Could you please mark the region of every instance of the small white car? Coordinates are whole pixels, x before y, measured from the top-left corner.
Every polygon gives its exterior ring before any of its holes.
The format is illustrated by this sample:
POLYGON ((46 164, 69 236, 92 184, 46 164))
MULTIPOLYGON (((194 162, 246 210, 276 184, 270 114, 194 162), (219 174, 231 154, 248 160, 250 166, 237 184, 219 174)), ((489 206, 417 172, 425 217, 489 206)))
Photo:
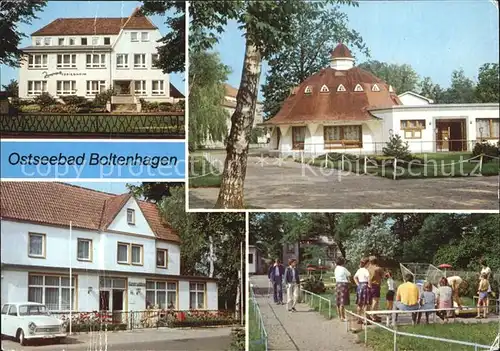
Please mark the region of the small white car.
POLYGON ((1 332, 2 336, 15 338, 22 345, 26 345, 26 341, 40 339, 53 339, 58 343, 67 336, 67 327, 66 323, 50 315, 45 305, 32 302, 23 302, 21 303, 10 303, 2 305, 1 314, 1 332))

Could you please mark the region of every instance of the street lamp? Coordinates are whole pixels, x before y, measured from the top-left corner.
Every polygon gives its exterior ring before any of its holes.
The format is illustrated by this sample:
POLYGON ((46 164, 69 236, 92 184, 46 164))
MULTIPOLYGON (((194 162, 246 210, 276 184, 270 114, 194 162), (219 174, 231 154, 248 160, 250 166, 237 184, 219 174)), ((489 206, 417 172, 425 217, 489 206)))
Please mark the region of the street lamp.
POLYGON ((483 142, 483 132, 484 128, 483 127, 479 127, 480 137, 480 141, 483 142))
POLYGON ((392 138, 394 133, 393 130, 394 129, 389 129, 389 134, 390 138, 392 138))

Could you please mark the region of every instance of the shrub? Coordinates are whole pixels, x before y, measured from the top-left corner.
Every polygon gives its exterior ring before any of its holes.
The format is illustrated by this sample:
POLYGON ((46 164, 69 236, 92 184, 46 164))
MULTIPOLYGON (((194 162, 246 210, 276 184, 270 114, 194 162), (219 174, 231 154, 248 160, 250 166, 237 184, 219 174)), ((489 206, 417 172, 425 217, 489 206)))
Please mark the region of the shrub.
POLYGON ((65 104, 71 106, 75 106, 79 107, 84 106, 89 104, 89 102, 85 97, 74 95, 70 95, 66 96, 62 96, 61 98, 65 104))
POLYGON ((113 89, 109 89, 107 90, 99 93, 95 95, 95 97, 93 101, 93 105, 96 107, 105 107, 107 103, 107 102, 111 100, 111 97, 116 95, 116 93, 113 89))
POLYGON ((20 105, 19 107, 19 111, 22 112, 27 113, 36 112, 40 112, 41 108, 39 105, 35 104, 31 104, 29 105, 20 105))
POLYGON ((499 155, 499 147, 487 142, 483 142, 479 143, 476 143, 473 149, 472 156, 474 157, 482 154, 490 157, 483 157, 483 163, 486 163, 491 161, 494 159, 491 157, 498 157, 499 155))
POLYGON ((409 145, 407 141, 403 142, 403 141, 400 135, 395 134, 391 136, 385 147, 383 147, 383 154, 386 156, 390 156, 399 159, 407 161, 411 161, 413 157, 409 150, 409 145))
MULTIPOLYGON (((127 330, 127 324, 123 323, 113 323, 103 324, 96 322, 89 322, 85 323, 72 324, 72 332, 79 332, 102 331, 120 331, 127 330)), ((67 332, 69 332, 69 323, 67 326, 67 332)))
POLYGON ((244 351, 245 349, 245 329, 241 328, 234 328, 231 333, 232 339, 230 351, 244 351))
POLYGON ((34 98, 34 103, 39 105, 42 109, 50 105, 55 105, 57 104, 57 100, 48 93, 46 92, 43 93, 39 95, 34 98))
POLYGON ((322 280, 313 275, 308 277, 303 281, 302 288, 309 291, 313 293, 320 294, 325 292, 325 286, 322 280))

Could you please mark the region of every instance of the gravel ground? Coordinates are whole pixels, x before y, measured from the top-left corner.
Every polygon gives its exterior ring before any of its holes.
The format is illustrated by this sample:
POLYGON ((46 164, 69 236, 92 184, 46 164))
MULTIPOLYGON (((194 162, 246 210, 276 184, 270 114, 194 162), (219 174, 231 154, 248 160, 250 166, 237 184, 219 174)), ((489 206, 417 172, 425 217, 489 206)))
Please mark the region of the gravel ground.
MULTIPOLYGON (((297 304, 297 312, 292 313, 287 311, 286 306, 276 305, 272 302, 272 296, 268 299, 268 280, 266 276, 253 276, 250 281, 254 286, 257 301, 261 310, 265 327, 268 333, 270 350, 325 351, 363 351, 368 350, 362 345, 357 342, 357 338, 354 334, 347 332, 344 324, 337 320, 327 320, 316 312, 310 309, 307 304, 297 304)), ((286 294, 284 298, 286 302, 286 294)))

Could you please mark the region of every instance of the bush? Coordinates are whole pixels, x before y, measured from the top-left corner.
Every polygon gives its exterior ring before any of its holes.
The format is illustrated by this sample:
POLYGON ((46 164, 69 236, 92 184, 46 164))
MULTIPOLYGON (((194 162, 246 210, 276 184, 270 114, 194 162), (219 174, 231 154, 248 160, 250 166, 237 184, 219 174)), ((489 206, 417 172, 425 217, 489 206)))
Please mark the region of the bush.
POLYGON ((241 328, 234 328, 231 333, 232 339, 230 351, 244 351, 245 349, 245 329, 241 328))
POLYGON ((40 106, 42 109, 50 105, 55 105, 57 104, 57 100, 48 93, 46 92, 43 93, 39 95, 34 98, 34 103, 40 106))
POLYGON ((499 157, 500 152, 499 151, 499 147, 487 142, 483 142, 479 143, 476 143, 473 149, 472 156, 474 157, 482 154, 490 157, 483 157, 483 163, 491 162, 494 159, 491 157, 499 157))
POLYGON ((407 141, 403 142, 403 141, 400 135, 395 134, 391 136, 389 140, 386 144, 382 151, 383 151, 384 156, 388 156, 392 157, 406 161, 412 161, 413 157, 409 150, 409 145, 407 141))
MULTIPOLYGON (((78 332, 103 331, 120 331, 127 330, 127 324, 123 323, 103 324, 98 323, 94 322, 88 322, 90 323, 72 324, 72 332, 78 332)), ((69 332, 69 323, 66 331, 69 332)))
POLYGON ((79 107, 88 105, 90 103, 89 102, 85 97, 74 95, 70 95, 66 96, 61 96, 61 98, 65 104, 71 106, 75 106, 79 107))
POLYGON ((38 104, 32 104, 28 105, 20 105, 19 107, 19 111, 22 112, 27 113, 36 112, 40 112, 41 108, 38 104))
POLYGON ((322 280, 313 275, 306 278, 302 285, 302 288, 313 293, 320 294, 325 292, 325 286, 322 280))
POLYGON ((99 93, 95 95, 95 97, 93 101, 93 105, 96 107, 105 107, 107 103, 111 101, 111 97, 116 95, 116 93, 113 89, 109 89, 107 90, 99 93))

